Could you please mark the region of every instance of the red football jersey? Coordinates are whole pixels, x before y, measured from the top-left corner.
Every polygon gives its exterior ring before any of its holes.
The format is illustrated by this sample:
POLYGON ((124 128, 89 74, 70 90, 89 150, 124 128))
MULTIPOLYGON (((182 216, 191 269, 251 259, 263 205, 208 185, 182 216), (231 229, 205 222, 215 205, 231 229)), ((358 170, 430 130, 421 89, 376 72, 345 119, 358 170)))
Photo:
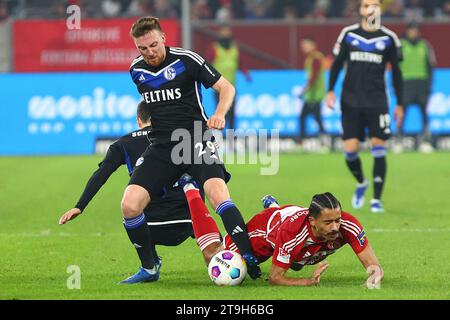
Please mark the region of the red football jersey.
MULTIPOLYGON (((287 270, 293 262, 300 264, 300 266, 316 264, 335 252, 341 247, 348 243, 356 254, 365 249, 368 243, 364 230, 358 220, 353 216, 346 212, 342 212, 340 229, 338 238, 332 241, 319 241, 313 236, 309 222, 307 218, 309 212, 308 208, 291 205, 287 205, 279 208, 269 208, 264 210, 253 217, 247 224, 247 229, 251 245, 256 258, 261 262, 265 261, 271 257, 274 264, 287 270)), ((227 234, 224 239, 225 248, 228 250, 238 251, 236 246, 227 234)))

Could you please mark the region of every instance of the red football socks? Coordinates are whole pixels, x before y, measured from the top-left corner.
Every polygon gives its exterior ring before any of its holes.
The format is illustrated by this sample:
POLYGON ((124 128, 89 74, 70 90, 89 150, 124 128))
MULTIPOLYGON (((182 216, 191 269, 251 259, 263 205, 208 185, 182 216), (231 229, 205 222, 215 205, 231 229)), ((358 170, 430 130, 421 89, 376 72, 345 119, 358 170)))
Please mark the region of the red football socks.
POLYGON ((212 243, 216 242, 220 242, 220 233, 217 225, 214 220, 211 216, 200 194, 198 189, 191 188, 185 192, 190 211, 193 228, 196 239, 199 246, 202 251, 208 246, 212 243))

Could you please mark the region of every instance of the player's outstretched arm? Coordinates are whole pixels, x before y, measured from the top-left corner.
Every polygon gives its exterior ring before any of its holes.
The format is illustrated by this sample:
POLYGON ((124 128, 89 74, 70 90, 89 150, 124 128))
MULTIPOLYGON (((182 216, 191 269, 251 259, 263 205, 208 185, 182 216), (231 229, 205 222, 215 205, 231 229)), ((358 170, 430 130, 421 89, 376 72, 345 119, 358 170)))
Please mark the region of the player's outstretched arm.
POLYGON ((369 276, 366 282, 366 286, 370 289, 376 288, 380 288, 381 282, 384 276, 384 272, 373 250, 369 244, 364 250, 357 255, 359 259, 369 275, 369 276))
POLYGON ((75 207, 63 214, 59 220, 59 224, 62 225, 69 221, 74 219, 83 212, 83 211, 92 199, 109 178, 111 175, 121 164, 120 162, 112 162, 113 156, 116 152, 115 153, 111 147, 110 148, 105 159, 101 163, 99 168, 93 173, 88 181, 82 194, 80 198, 75 207))
POLYGON ((269 279, 270 284, 274 285, 295 286, 312 286, 316 285, 320 282, 320 278, 323 272, 329 267, 329 263, 320 263, 314 272, 311 278, 296 278, 286 277, 285 274, 287 270, 273 264, 270 272, 269 279))
POLYGON ((59 224, 62 225, 69 221, 74 219, 83 212, 78 208, 73 208, 63 214, 59 220, 59 224))
POLYGON ((208 119, 207 124, 209 128, 213 129, 217 129, 222 130, 225 126, 225 116, 232 104, 233 100, 235 96, 235 89, 233 85, 224 77, 220 77, 220 79, 213 85, 213 89, 219 94, 219 101, 214 114, 208 119))

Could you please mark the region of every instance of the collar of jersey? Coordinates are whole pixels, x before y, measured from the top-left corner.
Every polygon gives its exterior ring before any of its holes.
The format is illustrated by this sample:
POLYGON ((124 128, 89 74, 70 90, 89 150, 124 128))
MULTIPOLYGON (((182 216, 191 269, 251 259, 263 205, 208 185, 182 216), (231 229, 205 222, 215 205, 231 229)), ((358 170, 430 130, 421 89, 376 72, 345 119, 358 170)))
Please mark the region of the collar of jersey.
POLYGON ((152 72, 148 70, 141 68, 133 68, 134 71, 139 71, 144 73, 149 74, 156 77, 157 76, 163 72, 168 68, 172 66, 181 60, 179 59, 176 60, 167 66, 164 67, 160 70, 156 72, 152 72))

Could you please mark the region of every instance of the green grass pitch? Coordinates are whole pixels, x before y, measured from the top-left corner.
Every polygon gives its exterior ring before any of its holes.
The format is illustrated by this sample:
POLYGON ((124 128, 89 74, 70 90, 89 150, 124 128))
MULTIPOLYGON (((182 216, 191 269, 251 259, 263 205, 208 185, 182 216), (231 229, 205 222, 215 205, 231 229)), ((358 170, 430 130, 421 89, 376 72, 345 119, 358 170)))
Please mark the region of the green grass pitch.
MULTIPOLYGON (((346 246, 326 260, 331 264, 317 287, 272 287, 266 281, 270 261, 262 265, 263 277, 255 282, 248 278, 240 287, 217 287, 209 279, 199 249, 191 238, 178 247, 158 247, 159 255, 163 257, 162 273, 159 282, 128 286, 118 285, 119 281, 136 271, 139 265, 137 256, 121 224, 120 201, 127 180, 126 169, 122 168, 114 174, 81 216, 63 226, 58 225, 59 216, 74 205, 87 180, 102 157, 96 156, 53 157, 0 157, 0 299, 268 299, 450 299, 450 153, 438 153, 427 155, 412 153, 389 155, 387 183, 384 193, 385 214, 371 214, 367 204, 359 211, 350 210, 350 201, 355 183, 346 168, 341 153, 327 155, 286 154, 280 155, 280 168, 277 175, 261 176, 259 165, 227 165, 233 177, 229 185, 232 197, 247 220, 261 208, 260 198, 270 192, 284 204, 298 204, 307 206, 313 194, 331 191, 339 198, 344 208, 358 217, 365 229, 369 240, 385 270, 385 277, 380 290, 369 290, 362 287, 367 275, 350 248, 346 246), (72 275, 66 271, 70 265, 79 266, 81 273, 81 289, 68 289, 67 280, 72 275)), ((371 178, 372 159, 369 154, 363 153, 362 158, 366 175, 371 178)), ((307 267, 299 273, 288 271, 291 276, 310 277, 314 267, 307 267)), ((218 216, 214 216, 223 231, 222 224, 218 216)), ((373 190, 368 190, 369 199, 373 190)))

